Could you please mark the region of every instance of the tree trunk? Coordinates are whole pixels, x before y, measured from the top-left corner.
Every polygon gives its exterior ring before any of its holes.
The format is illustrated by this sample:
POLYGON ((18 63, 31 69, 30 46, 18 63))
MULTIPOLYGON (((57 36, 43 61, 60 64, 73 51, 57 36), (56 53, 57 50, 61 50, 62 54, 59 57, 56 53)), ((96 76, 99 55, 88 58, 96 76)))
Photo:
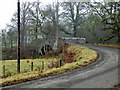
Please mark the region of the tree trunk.
POLYGON ((58 24, 59 26, 58 21, 58 17, 59 19, 58 14, 58 9, 59 5, 57 1, 56 10, 56 38, 53 49, 56 50, 58 49, 58 37, 59 29, 58 24))
POLYGON ((76 25, 74 25, 74 37, 76 37, 76 25))
POLYGON ((35 38, 36 46, 36 52, 38 55, 38 40, 37 33, 38 31, 36 26, 36 37, 35 35, 36 39, 35 38))
POLYGON ((22 59, 24 56, 25 46, 24 48, 25 44, 24 42, 25 40, 24 41, 25 33, 25 17, 23 17, 23 25, 21 37, 21 46, 22 50, 21 48, 22 52, 21 50, 22 55, 22 59))
POLYGON ((12 42, 12 38, 11 40, 10 47, 11 45, 10 49, 11 47, 11 53, 12 51, 13 46, 12 42))

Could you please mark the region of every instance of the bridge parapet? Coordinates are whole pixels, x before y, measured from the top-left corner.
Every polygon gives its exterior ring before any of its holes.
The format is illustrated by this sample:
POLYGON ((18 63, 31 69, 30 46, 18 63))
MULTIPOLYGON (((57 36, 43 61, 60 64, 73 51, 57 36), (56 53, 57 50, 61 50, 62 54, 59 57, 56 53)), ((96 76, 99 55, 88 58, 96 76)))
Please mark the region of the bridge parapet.
POLYGON ((82 37, 83 38, 75 37, 62 37, 58 39, 61 41, 59 42, 68 43, 86 43, 86 39, 82 37))

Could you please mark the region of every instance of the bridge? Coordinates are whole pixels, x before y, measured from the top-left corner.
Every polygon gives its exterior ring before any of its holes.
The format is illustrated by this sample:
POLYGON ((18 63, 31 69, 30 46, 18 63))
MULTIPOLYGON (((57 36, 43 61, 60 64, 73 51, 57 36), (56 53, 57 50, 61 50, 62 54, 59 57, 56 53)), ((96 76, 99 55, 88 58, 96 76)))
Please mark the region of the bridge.
POLYGON ((65 42, 66 43, 86 43, 87 42, 85 38, 83 36, 82 38, 76 37, 62 37, 58 39, 61 40, 65 42))

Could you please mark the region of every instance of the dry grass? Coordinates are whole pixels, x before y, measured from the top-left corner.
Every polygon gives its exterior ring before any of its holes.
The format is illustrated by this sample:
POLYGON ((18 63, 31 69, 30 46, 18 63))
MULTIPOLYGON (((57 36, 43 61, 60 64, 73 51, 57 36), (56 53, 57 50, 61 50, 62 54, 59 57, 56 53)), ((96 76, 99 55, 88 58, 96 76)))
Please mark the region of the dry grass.
POLYGON ((114 48, 116 48, 120 49, 120 44, 88 44, 86 45, 91 45, 102 46, 114 48))
MULTIPOLYGON (((8 71, 11 67, 11 73, 13 70, 14 74, 8 77, 4 78, 2 78, 2 83, 1 81, 2 86, 10 85, 23 82, 35 79, 42 78, 47 76, 60 74, 66 72, 71 71, 71 70, 85 66, 95 61, 96 59, 97 61, 98 56, 97 52, 94 51, 88 48, 84 47, 76 46, 77 45, 72 45, 68 47, 68 51, 75 53, 75 55, 74 59, 76 59, 76 62, 68 63, 67 63, 60 67, 56 68, 55 67, 51 69, 50 69, 46 67, 43 71, 42 69, 38 70, 37 67, 41 65, 40 64, 42 60, 40 59, 35 59, 33 60, 31 59, 27 61, 28 60, 21 60, 21 70, 25 71, 24 70, 24 68, 28 69, 29 70, 25 73, 21 73, 19 74, 15 73, 16 71, 16 60, 11 60, 13 61, 9 60, 8 62, 8 60, 2 63, 3 64, 4 64, 8 67, 8 71), (30 71, 30 65, 29 67, 31 61, 33 61, 35 66, 34 67, 34 71, 30 71)), ((52 59, 48 58, 50 59, 44 60, 47 65, 49 65, 51 60, 53 60, 55 62, 58 60, 54 58, 52 59)))

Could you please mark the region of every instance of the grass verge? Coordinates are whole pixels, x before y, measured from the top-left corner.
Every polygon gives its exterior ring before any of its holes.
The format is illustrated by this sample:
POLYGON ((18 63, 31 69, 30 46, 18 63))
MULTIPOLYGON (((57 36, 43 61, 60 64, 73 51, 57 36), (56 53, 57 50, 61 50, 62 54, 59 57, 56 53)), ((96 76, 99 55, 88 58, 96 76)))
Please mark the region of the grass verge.
POLYGON ((102 46, 107 47, 120 49, 120 44, 85 44, 87 45, 91 45, 102 46))
MULTIPOLYGON (((27 81, 34 80, 34 79, 38 79, 48 76, 55 75, 70 71, 75 69, 78 68, 85 66, 92 63, 92 62, 96 61, 98 57, 98 53, 97 52, 86 47, 81 47, 77 45, 71 45, 67 48, 68 52, 76 53, 74 55, 75 62, 67 63, 66 62, 63 66, 55 68, 56 67, 51 68, 37 69, 39 70, 35 69, 32 71, 22 73, 18 74, 17 73, 8 77, 4 78, 2 78, 1 84, 3 85, 1 86, 6 86, 15 84, 20 83, 27 81)), ((3 64, 10 65, 11 63, 12 62, 16 62, 16 60, 12 61, 10 60, 7 62, 8 61, 1 63, 3 64)), ((22 62, 24 66, 23 67, 25 68, 27 62, 26 60, 22 60, 24 61, 22 62)), ((34 61, 34 64, 36 61, 36 64, 40 64, 37 62, 42 60, 38 59, 39 60, 32 60, 29 62, 34 61)), ((46 60, 46 63, 50 64, 50 62, 48 62, 54 59, 49 60, 51 59, 50 58, 46 60)), ((15 68, 17 67, 12 67, 15 65, 11 65, 11 68, 15 68)), ((53 61, 55 62, 60 58, 56 59, 53 61)))

